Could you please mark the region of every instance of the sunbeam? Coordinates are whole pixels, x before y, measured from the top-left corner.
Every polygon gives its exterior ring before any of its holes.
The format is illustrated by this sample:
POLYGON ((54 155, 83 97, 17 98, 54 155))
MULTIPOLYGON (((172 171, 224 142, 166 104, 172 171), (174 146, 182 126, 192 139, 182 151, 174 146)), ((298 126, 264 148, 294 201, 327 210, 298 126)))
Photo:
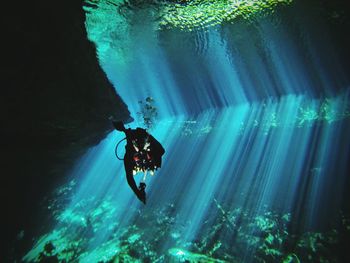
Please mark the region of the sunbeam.
MULTIPOLYGON (((183 25, 176 29, 178 14, 172 8, 164 19, 154 18, 162 7, 135 4, 126 7, 121 0, 111 4, 102 0, 95 8, 84 7, 87 12, 86 26, 91 40, 96 43, 100 63, 136 121, 126 124, 132 128, 144 126, 139 102, 152 97, 157 114, 149 131, 166 149, 161 169, 147 179, 147 206, 138 201, 126 182, 123 162, 116 159, 114 147, 124 136, 115 130, 82 157, 71 172, 71 188, 61 188, 54 199, 52 207, 54 224, 51 231, 41 237, 23 259, 28 262, 37 261, 49 252, 42 252, 51 243, 59 260, 86 262, 301 262, 320 262, 319 249, 329 249, 337 223, 342 218, 350 152, 350 107, 349 80, 326 30, 323 36, 311 34, 313 28, 298 17, 296 7, 283 6, 278 9, 274 0, 267 9, 275 8, 281 12, 258 16, 256 4, 252 3, 252 20, 217 17, 217 22, 203 21, 204 29, 195 21, 183 21, 183 25), (319 39, 325 40, 315 48, 319 39), (319 247, 314 244, 317 235, 319 247)), ((214 2, 202 5, 203 10, 212 10, 212 17, 218 12, 214 2)), ((122 157, 125 145, 121 142, 116 151, 122 157)), ((143 175, 137 174, 134 178, 138 183, 143 175)))

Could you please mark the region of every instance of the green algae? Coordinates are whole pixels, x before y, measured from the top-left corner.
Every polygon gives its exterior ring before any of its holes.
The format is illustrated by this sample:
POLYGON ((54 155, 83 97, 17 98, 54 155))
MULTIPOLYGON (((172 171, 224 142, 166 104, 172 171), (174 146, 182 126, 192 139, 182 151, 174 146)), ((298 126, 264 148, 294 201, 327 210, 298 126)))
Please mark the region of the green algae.
MULTIPOLYGON (((139 219, 133 224, 122 225, 118 222, 110 229, 109 223, 105 223, 105 217, 113 218, 115 212, 109 202, 96 202, 96 198, 90 198, 81 203, 88 205, 96 204, 92 208, 90 219, 83 223, 77 223, 74 215, 55 220, 61 220, 54 230, 45 234, 38 238, 32 248, 23 258, 23 262, 44 262, 48 260, 56 260, 60 262, 215 262, 242 262, 240 250, 245 249, 253 256, 255 262, 299 262, 303 261, 328 262, 332 256, 331 250, 335 248, 340 241, 340 232, 349 231, 349 219, 345 216, 341 217, 342 230, 333 229, 327 232, 306 232, 298 235, 291 233, 289 227, 292 217, 291 213, 281 214, 271 210, 266 210, 259 214, 253 215, 239 207, 228 209, 214 198, 213 203, 214 209, 210 215, 214 219, 207 219, 203 229, 196 240, 189 242, 182 239, 190 222, 181 222, 173 213, 175 206, 171 204, 146 211, 139 215, 139 219), (99 233, 103 233, 107 228, 110 234, 106 241, 98 243, 99 233), (291 246, 287 244, 296 244, 291 246)), ((71 208, 68 212, 61 211, 57 214, 74 214, 71 208)))

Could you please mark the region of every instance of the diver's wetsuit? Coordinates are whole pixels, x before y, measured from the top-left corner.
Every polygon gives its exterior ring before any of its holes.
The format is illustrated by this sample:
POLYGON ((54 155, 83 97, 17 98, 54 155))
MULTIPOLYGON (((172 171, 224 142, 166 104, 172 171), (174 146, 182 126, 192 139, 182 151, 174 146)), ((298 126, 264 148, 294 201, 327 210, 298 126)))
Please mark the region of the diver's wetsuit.
POLYGON ((146 196, 144 188, 139 189, 136 184, 133 175, 133 171, 136 166, 140 166, 140 161, 142 164, 142 168, 146 170, 155 170, 161 167, 162 156, 165 152, 165 151, 161 144, 151 135, 144 129, 140 128, 132 129, 125 129, 123 123, 119 122, 112 122, 116 130, 124 132, 126 136, 127 143, 125 147, 126 151, 124 158, 124 164, 126 175, 127 181, 129 185, 140 201, 146 204, 146 196), (149 146, 147 147, 148 151, 141 155, 140 152, 136 151, 135 146, 139 149, 143 149, 145 142, 149 142, 149 146))

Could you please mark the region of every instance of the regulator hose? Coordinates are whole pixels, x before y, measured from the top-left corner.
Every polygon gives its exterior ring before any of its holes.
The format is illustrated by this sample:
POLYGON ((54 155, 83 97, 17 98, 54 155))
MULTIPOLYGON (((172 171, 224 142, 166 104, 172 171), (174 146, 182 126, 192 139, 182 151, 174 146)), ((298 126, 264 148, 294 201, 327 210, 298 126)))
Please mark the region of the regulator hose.
POLYGON ((118 152, 117 154, 119 144, 123 141, 126 140, 126 136, 124 139, 120 140, 117 144, 115 148, 115 154, 118 160, 125 160, 123 159, 118 156, 118 152))

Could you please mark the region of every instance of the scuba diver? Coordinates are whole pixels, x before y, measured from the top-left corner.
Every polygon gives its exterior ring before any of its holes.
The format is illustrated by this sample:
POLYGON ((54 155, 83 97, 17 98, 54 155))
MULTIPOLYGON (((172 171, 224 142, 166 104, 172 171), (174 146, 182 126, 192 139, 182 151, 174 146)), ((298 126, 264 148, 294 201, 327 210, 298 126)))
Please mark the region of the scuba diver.
POLYGON ((129 129, 131 128, 126 129, 123 123, 121 122, 112 121, 114 128, 119 131, 124 132, 126 136, 127 143, 125 147, 126 151, 124 158, 124 165, 128 184, 140 201, 146 204, 145 182, 148 170, 152 176, 156 170, 161 167, 162 157, 165 151, 161 144, 151 135, 143 128, 129 129), (139 172, 145 173, 143 177, 138 188, 133 176, 139 172))

